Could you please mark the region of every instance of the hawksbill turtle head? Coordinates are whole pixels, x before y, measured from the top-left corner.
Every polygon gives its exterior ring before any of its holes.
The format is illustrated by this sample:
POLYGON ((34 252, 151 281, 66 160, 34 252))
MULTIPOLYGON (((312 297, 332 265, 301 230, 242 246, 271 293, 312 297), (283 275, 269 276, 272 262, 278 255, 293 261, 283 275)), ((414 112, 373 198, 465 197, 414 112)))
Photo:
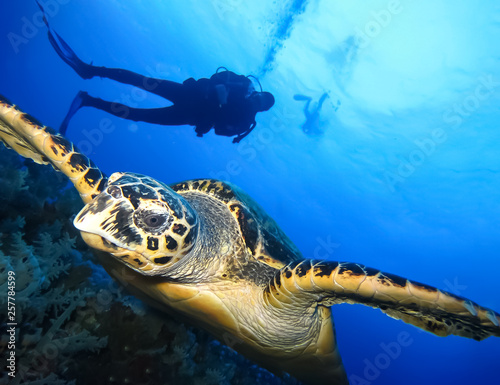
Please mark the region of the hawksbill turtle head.
POLYGON ((80 211, 74 220, 75 227, 79 229, 85 242, 92 248, 107 252, 142 274, 150 276, 161 275, 190 252, 198 235, 199 225, 196 213, 185 200, 166 185, 146 176, 132 173, 114 173, 110 177, 106 188, 80 211))

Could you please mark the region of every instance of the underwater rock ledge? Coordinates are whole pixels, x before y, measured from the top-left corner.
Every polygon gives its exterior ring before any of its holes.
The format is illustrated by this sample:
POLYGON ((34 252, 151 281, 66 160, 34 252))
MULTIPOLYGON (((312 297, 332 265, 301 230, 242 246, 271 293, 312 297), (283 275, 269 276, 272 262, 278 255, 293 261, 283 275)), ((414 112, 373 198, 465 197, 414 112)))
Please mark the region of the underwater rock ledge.
MULTIPOLYGON (((8 378, 6 373, 0 374, 0 383, 20 384, 149 384, 240 385, 266 384, 273 385, 299 385, 299 382, 287 375, 281 378, 266 371, 217 341, 204 331, 192 327, 146 306, 115 283, 95 261, 94 257, 72 224, 72 220, 83 205, 77 192, 68 183, 65 176, 49 168, 24 159, 0 145, 0 183, 2 190, 0 197, 0 291, 7 293, 7 271, 14 271, 16 279, 16 378, 8 378)), ((0 354, 3 358, 7 352, 7 323, 0 324, 0 354)), ((3 321, 7 319, 6 295, 0 297, 0 316, 3 321)))

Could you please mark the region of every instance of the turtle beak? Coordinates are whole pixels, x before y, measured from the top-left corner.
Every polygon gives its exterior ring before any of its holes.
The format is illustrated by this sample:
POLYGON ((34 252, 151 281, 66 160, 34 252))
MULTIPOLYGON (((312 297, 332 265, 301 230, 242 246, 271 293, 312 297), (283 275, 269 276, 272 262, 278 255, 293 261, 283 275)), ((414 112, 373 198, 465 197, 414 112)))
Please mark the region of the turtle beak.
POLYGON ((89 247, 97 250, 106 252, 112 255, 120 261, 135 270, 143 274, 152 274, 155 266, 150 264, 148 260, 135 250, 142 237, 133 225, 133 208, 128 200, 121 198, 114 198, 106 192, 103 192, 83 208, 73 221, 74 225, 81 233, 82 238, 89 247))
POLYGON ((101 250, 113 253, 120 249, 133 250, 142 240, 142 236, 137 231, 133 223, 133 208, 129 201, 125 199, 115 199, 107 193, 103 192, 83 208, 75 218, 73 222, 74 226, 80 231, 84 240, 90 247, 101 250))
MULTIPOLYGON (((143 255, 137 250, 142 240, 142 235, 138 233, 137 229, 133 224, 133 208, 131 204, 128 200, 119 198, 117 200, 106 193, 102 193, 91 202, 84 207, 76 217, 73 222, 75 226, 81 233, 82 238, 88 246, 94 249, 105 252, 110 254, 118 260, 136 271, 144 275, 157 275, 161 274, 165 265, 158 267, 158 262, 152 263, 147 257, 143 255)), ((172 260, 169 256, 168 261, 172 260)))

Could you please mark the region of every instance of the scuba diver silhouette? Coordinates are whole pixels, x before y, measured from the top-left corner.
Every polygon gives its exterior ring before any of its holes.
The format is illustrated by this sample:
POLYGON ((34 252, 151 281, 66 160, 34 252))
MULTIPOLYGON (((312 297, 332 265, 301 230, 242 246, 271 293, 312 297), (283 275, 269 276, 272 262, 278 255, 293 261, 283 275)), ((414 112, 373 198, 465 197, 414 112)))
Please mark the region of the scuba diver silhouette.
POLYGON ((302 126, 303 132, 309 135, 321 135, 324 133, 319 127, 319 122, 320 112, 323 104, 325 100, 329 96, 326 91, 320 98, 316 107, 311 111, 310 109, 310 105, 312 98, 308 96, 297 94, 293 96, 294 100, 306 102, 303 110, 306 120, 302 126))
POLYGON ((148 77, 123 69, 92 66, 81 61, 69 46, 49 25, 44 17, 48 30, 49 41, 59 56, 83 79, 89 79, 95 77, 107 78, 145 90, 169 100, 173 105, 160 108, 133 108, 120 103, 107 101, 91 96, 82 90, 76 95, 60 128, 60 132, 64 135, 71 119, 81 107, 93 107, 125 119, 163 125, 194 125, 198 137, 209 132, 213 126, 216 135, 234 137, 232 143, 238 143, 256 127, 255 117, 257 113, 269 110, 274 104, 274 96, 268 92, 256 92, 250 78, 243 75, 238 75, 226 69, 213 75, 209 79, 203 78, 197 80, 190 78, 181 83, 167 80, 148 77))

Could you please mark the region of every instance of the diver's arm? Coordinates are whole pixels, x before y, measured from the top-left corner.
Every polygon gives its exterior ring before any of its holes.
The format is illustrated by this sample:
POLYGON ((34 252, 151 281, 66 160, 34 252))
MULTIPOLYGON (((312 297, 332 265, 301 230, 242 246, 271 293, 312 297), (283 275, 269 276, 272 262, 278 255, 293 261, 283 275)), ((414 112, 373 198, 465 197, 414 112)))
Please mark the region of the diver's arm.
POLYGON ((232 143, 238 143, 244 138, 255 128, 256 124, 255 120, 250 127, 244 132, 241 134, 237 136, 233 139, 232 143))

